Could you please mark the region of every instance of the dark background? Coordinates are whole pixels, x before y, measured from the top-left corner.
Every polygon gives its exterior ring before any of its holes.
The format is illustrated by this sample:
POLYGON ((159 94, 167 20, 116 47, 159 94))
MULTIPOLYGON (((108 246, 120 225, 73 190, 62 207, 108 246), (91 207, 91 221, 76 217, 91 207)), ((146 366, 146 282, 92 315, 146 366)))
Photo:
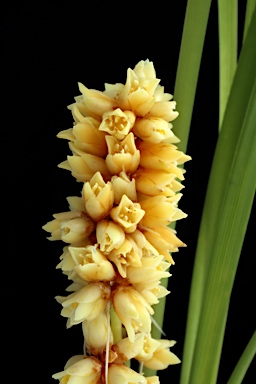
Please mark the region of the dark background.
MULTIPOLYGON (((66 196, 79 195, 81 187, 69 173, 56 167, 69 153, 67 141, 55 138, 57 133, 72 126, 72 117, 67 107, 79 93, 77 83, 81 82, 89 88, 104 90, 104 83, 125 83, 127 67, 135 67, 138 61, 148 59, 154 63, 157 75, 166 92, 173 93, 186 1, 122 3, 88 2, 27 1, 21 4, 9 5, 3 14, 2 73, 2 135, 1 139, 2 165, 2 198, 4 234, 2 241, 4 251, 2 273, 6 283, 2 285, 5 311, 3 333, 8 330, 6 341, 7 359, 13 355, 29 376, 27 380, 53 383, 52 374, 62 370, 67 360, 73 355, 82 353, 83 341, 80 326, 65 330, 66 319, 60 316, 60 305, 53 299, 57 294, 66 295, 65 290, 68 283, 60 271, 55 269, 62 251, 63 243, 46 241, 47 235, 41 228, 55 213, 68 210, 66 196)), ((198 231, 208 177, 217 136, 218 116, 218 51, 217 6, 213 0, 206 37, 187 152, 194 159, 187 163, 183 194, 180 207, 189 216, 177 224, 178 237, 188 245, 173 255, 176 263, 172 270, 169 286, 171 293, 167 298, 168 303, 164 326, 167 337, 178 341, 173 350, 181 359, 184 339, 190 285, 198 231)), ((255 308, 252 301, 255 296, 254 274, 255 270, 255 249, 253 239, 255 231, 255 220, 250 219, 232 295, 219 375, 218 384, 225 384, 255 328, 255 308)), ((160 373, 161 383, 178 383, 181 366, 177 364, 160 373)), ((239 18, 240 22, 239 41, 240 46, 245 2, 239 1, 239 18)), ((247 384, 252 384, 255 369, 251 366, 243 382, 247 384)))

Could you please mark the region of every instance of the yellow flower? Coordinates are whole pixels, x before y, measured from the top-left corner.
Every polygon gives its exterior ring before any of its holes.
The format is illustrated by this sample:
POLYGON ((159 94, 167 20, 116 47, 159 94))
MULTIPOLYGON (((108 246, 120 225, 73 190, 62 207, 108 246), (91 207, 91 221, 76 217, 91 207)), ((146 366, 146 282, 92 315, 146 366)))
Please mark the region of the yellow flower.
POLYGON ((99 127, 99 131, 104 131, 115 137, 118 140, 123 140, 128 134, 132 128, 134 124, 136 117, 134 113, 130 111, 123 111, 119 108, 118 108, 113 111, 103 113, 102 121, 99 127))
POLYGON ((100 250, 107 254, 111 252, 114 249, 116 249, 120 247, 123 243, 125 239, 125 233, 123 229, 117 224, 111 221, 107 220, 102 220, 97 223, 96 228, 96 235, 97 241, 99 244, 100 250))
POLYGON ((184 176, 185 170, 177 166, 187 161, 191 159, 191 157, 186 155, 182 152, 177 150, 177 147, 172 144, 166 143, 162 143, 154 144, 146 142, 141 142, 138 144, 138 148, 140 151, 140 164, 142 167, 161 171, 165 171, 177 175, 175 176, 181 180, 184 180, 184 176))
POLYGON ((172 199, 165 196, 153 196, 155 197, 150 197, 144 200, 140 201, 141 208, 146 212, 140 223, 141 226, 150 228, 153 226, 164 226, 168 225, 172 222, 187 216, 186 214, 182 212, 179 208, 177 208, 175 203, 172 199))
POLYGON ((106 158, 106 165, 109 171, 113 175, 117 175, 121 172, 132 173, 136 170, 139 164, 140 160, 140 151, 136 147, 134 139, 134 135, 131 131, 122 141, 117 140, 114 136, 108 135, 106 137, 106 141, 108 148, 108 154, 106 158))
POLYGON ((105 311, 101 312, 95 319, 91 320, 84 320, 82 323, 82 329, 85 342, 85 346, 87 351, 91 355, 97 356, 101 354, 105 351, 108 341, 110 346, 113 344, 113 335, 111 329, 109 325, 109 321, 107 315, 105 311))
POLYGON ((99 125, 100 125, 99 121, 91 117, 84 117, 82 122, 79 122, 73 126, 75 127, 62 131, 60 131, 56 137, 66 139, 74 143, 75 146, 85 152, 93 155, 101 157, 105 157, 107 153, 107 146, 105 140, 106 133, 99 130, 99 125))
POLYGON ((63 371, 56 373, 52 376, 54 379, 59 380, 59 384, 97 384, 100 379, 102 369, 102 365, 100 361, 93 356, 89 357, 85 357, 82 355, 76 355, 69 359, 65 366, 63 371))
POLYGON ((101 220, 106 217, 109 213, 113 206, 114 200, 114 193, 113 188, 111 182, 105 183, 102 176, 100 172, 96 172, 89 182, 84 183, 82 191, 82 195, 86 211, 91 218, 95 221, 101 220))
POLYGON ((108 96, 104 93, 100 91, 92 89, 89 89, 82 84, 83 83, 78 83, 79 89, 82 94, 82 97, 79 97, 78 100, 79 103, 76 104, 79 110, 85 115, 97 118, 101 118, 104 113, 113 109, 116 105, 115 100, 108 96))
POLYGON ((98 156, 93 155, 88 153, 86 153, 77 147, 71 142, 69 142, 69 146, 74 154, 73 156, 67 156, 67 160, 61 162, 57 167, 70 171, 73 177, 74 177, 79 181, 85 182, 90 180, 96 172, 100 172, 104 176, 106 177, 110 175, 108 170, 104 159, 98 156))
POLYGON ((130 180, 130 179, 125 172, 121 172, 118 177, 117 175, 112 176, 111 181, 114 192, 114 200, 115 204, 119 204, 123 195, 125 195, 131 200, 134 202, 138 201, 137 200, 137 196, 135 179, 130 180))
POLYGON ((178 117, 179 113, 175 110, 176 108, 176 101, 158 101, 160 102, 155 102, 148 113, 147 113, 145 117, 147 118, 154 117, 160 118, 165 120, 168 122, 172 121, 178 117))
POLYGON ((134 203, 125 195, 123 195, 119 205, 115 207, 110 211, 110 215, 112 219, 122 227, 126 233, 130 233, 136 230, 137 225, 145 214, 145 212, 141 207, 139 203, 134 203))
POLYGON ((149 231, 145 231, 144 234, 148 241, 156 248, 158 252, 164 256, 166 260, 168 260, 171 264, 175 264, 170 254, 170 252, 177 252, 179 247, 184 247, 187 245, 181 241, 176 235, 176 231, 168 227, 152 227, 149 231))
POLYGON ((171 173, 165 172, 161 172, 157 170, 144 168, 139 167, 133 175, 136 181, 136 185, 137 191, 145 195, 150 196, 164 195, 165 196, 172 196, 179 190, 183 188, 181 184, 175 180, 176 175, 171 173))
POLYGON ((150 315, 154 314, 154 311, 144 298, 135 289, 131 287, 127 287, 117 286, 113 293, 113 303, 115 311, 120 320, 126 329, 128 337, 131 342, 134 342, 135 338, 135 334, 139 332, 146 333, 150 333, 151 329, 151 320, 150 315))
POLYGON ((66 243, 77 243, 81 242, 87 238, 92 232, 95 228, 95 225, 91 219, 87 216, 80 212, 71 211, 67 212, 58 213, 53 215, 54 219, 43 226, 43 229, 51 233, 51 237, 48 237, 49 240, 61 240, 66 243))
POLYGON ((165 141, 163 142, 175 143, 179 141, 172 131, 172 127, 173 127, 171 123, 161 118, 157 117, 150 117, 148 118, 141 118, 137 119, 133 129, 134 134, 144 141, 155 144, 165 141))
POLYGON ((70 253, 75 263, 73 269, 76 274, 84 280, 93 282, 100 281, 109 281, 113 280, 116 274, 112 265, 104 255, 104 254, 93 245, 89 245, 85 247, 69 247, 70 253))
POLYGON ((109 366, 108 373, 108 384, 145 384, 147 383, 146 378, 125 365, 119 364, 112 364, 109 366))
POLYGON ((98 315, 104 311, 109 300, 111 291, 110 286, 106 283, 96 282, 98 283, 90 283, 83 287, 79 290, 70 294, 67 297, 57 296, 56 299, 62 306, 61 315, 68 318, 67 323, 67 328, 80 323, 85 320, 91 320, 95 319, 98 315))

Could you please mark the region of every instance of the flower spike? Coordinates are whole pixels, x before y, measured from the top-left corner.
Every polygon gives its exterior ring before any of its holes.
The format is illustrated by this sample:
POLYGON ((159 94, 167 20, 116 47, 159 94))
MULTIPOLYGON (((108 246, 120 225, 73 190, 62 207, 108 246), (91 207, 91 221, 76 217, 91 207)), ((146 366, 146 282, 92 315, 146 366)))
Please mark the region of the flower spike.
POLYGON ((69 153, 59 167, 69 171, 75 180, 81 183, 81 196, 68 196, 69 211, 53 214, 53 219, 44 225, 43 229, 50 233, 49 240, 62 241, 64 245, 62 254, 56 268, 62 271, 69 281, 67 297, 57 295, 56 300, 62 306, 61 315, 67 319, 67 329, 80 323, 84 342, 83 354, 72 356, 62 370, 51 377, 62 383, 114 384, 119 383, 160 384, 158 376, 145 377, 143 367, 161 371, 171 365, 180 363, 180 359, 170 350, 176 341, 164 339, 154 339, 151 335, 152 325, 157 326, 154 316, 159 300, 171 292, 160 283, 171 276, 169 270, 174 263, 172 254, 185 245, 168 225, 187 216, 178 206, 183 186, 185 171, 182 166, 190 157, 177 149, 176 144, 179 140, 172 131, 173 121, 178 115, 172 95, 164 92, 164 88, 157 77, 153 63, 147 59, 137 63, 133 69, 128 68, 126 82, 111 84, 106 83, 103 91, 88 88, 81 83, 77 84, 81 93, 69 107, 74 120, 73 127, 59 131, 57 138, 68 140, 69 153), (132 365, 135 359, 140 366, 138 373, 132 365))

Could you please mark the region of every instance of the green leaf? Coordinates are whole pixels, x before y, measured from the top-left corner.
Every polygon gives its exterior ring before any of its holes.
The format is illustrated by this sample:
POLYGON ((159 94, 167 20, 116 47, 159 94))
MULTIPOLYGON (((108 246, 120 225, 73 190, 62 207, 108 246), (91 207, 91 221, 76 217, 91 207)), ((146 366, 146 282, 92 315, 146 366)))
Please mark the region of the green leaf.
MULTIPOLYGON (((252 92, 252 88, 256 74, 256 54, 254 37, 256 34, 256 16, 254 11, 253 19, 240 55, 225 114, 224 113, 223 127, 219 136, 216 148, 209 180, 200 227, 190 292, 189 304, 184 348, 182 362, 181 378, 180 383, 185 384, 200 383, 197 381, 191 382, 190 373, 192 366, 195 368, 196 361, 192 362, 193 356, 197 351, 195 346, 198 334, 202 335, 202 331, 199 327, 199 322, 202 315, 201 310, 205 299, 204 295, 207 282, 209 278, 208 274, 215 250, 216 237, 221 220, 222 206, 224 197, 227 192, 227 180, 230 180, 230 172, 237 149, 237 143, 240 136, 245 116, 252 92)), ((243 231, 241 231, 239 237, 242 242, 243 231)), ((246 164, 245 169, 252 168, 246 164)), ((247 204, 250 206, 250 200, 247 204)), ((201 350, 197 353, 203 353, 201 350)), ((246 147, 243 151, 247 151, 246 147)))
POLYGON ((237 0, 218 0, 218 20, 219 42, 219 128, 220 130, 230 90, 237 63, 237 49, 238 27, 238 9, 237 0))
POLYGON ((175 84, 174 91, 174 99, 177 103, 177 109, 180 114, 174 123, 173 132, 180 138, 180 143, 178 144, 179 150, 186 152, 194 103, 199 71, 209 14, 210 10, 211 0, 188 0, 187 5, 182 36, 175 84))
POLYGON ((227 384, 241 384, 243 380, 247 370, 256 354, 256 331, 255 331, 252 336, 244 351, 237 364, 230 378, 229 379, 227 384))

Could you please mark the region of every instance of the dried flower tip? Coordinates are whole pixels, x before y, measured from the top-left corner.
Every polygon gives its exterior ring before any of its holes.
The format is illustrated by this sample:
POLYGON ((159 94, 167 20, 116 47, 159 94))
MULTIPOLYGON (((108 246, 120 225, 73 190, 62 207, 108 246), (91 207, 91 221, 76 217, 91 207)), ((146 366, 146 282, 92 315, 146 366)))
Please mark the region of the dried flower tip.
POLYGON ((104 131, 115 137, 118 140, 123 140, 128 134, 132 128, 134 124, 135 120, 136 117, 134 113, 130 111, 123 111, 119 108, 118 108, 113 111, 108 112, 104 113, 102 123, 100 124, 99 131, 104 131))

